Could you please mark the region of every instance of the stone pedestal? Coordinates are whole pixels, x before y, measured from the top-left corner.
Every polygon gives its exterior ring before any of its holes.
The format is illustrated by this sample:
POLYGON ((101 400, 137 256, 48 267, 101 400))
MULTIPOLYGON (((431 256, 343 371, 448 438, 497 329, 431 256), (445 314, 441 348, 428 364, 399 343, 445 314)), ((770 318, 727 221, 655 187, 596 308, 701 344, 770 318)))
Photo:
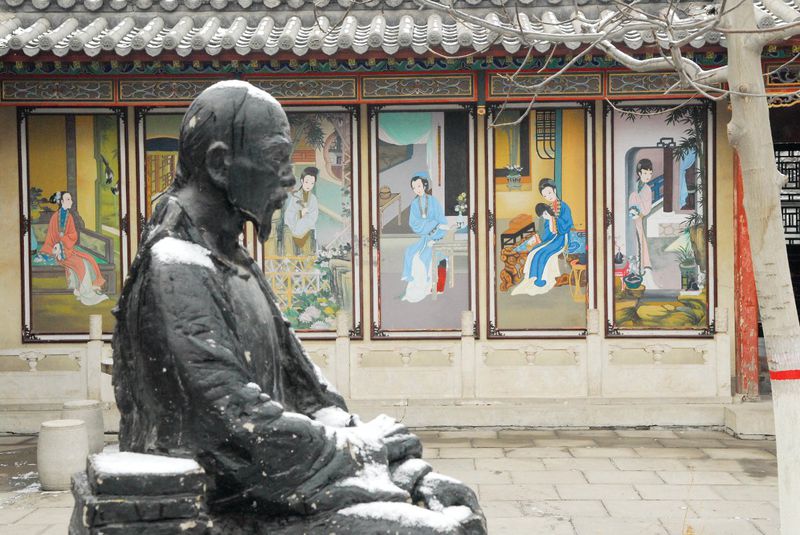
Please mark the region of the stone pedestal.
POLYGON ((149 535, 162 535, 180 533, 190 535, 205 535, 209 526, 204 503, 205 485, 205 473, 194 460, 123 452, 92 455, 88 459, 86 471, 76 474, 72 480, 72 492, 75 499, 75 504, 68 535, 129 535, 145 533, 149 535))
POLYGON ((37 449, 37 465, 42 489, 48 491, 60 491, 69 489, 71 476, 83 468, 88 452, 88 442, 85 423, 81 420, 73 419, 45 421, 41 425, 37 449))
POLYGON ((85 421, 89 448, 89 453, 98 453, 102 451, 104 446, 104 424, 101 403, 95 400, 75 400, 64 403, 61 415, 63 419, 73 419, 85 421))

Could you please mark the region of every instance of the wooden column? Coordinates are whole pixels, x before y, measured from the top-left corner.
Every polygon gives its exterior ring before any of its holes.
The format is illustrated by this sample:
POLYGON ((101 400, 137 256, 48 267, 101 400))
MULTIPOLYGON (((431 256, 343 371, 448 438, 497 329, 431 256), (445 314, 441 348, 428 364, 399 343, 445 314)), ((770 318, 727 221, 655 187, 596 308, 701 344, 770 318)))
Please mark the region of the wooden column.
POLYGON ((735 286, 736 326, 735 330, 736 342, 736 392, 746 400, 759 400, 758 324, 758 306, 747 219, 743 205, 743 179, 738 154, 734 156, 735 193, 735 210, 734 214, 736 227, 735 242, 735 286))

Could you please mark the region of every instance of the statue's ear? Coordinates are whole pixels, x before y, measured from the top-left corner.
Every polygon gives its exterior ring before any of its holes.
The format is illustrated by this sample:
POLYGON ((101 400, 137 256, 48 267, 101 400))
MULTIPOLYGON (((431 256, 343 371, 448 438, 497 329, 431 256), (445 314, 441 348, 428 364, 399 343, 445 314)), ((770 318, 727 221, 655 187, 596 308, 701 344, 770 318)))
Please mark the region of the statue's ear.
POLYGON ((227 188, 231 158, 229 147, 223 141, 215 141, 208 148, 206 154, 205 163, 208 174, 214 184, 223 189, 227 188))

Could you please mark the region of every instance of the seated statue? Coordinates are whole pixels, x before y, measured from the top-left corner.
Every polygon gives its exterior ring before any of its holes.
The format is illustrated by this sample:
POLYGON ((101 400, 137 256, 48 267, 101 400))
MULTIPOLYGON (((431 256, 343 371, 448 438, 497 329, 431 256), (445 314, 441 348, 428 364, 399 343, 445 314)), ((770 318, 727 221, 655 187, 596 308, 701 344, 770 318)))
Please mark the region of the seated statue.
POLYGON ((194 458, 209 476, 206 498, 215 534, 267 533, 272 534, 485 534, 485 521, 474 492, 458 481, 435 473, 421 458, 422 446, 406 427, 385 416, 362 424, 309 359, 281 311, 260 269, 238 242, 245 220, 254 223, 261 241, 268 239, 273 213, 281 207, 294 181, 290 159, 292 148, 288 119, 276 99, 244 81, 227 81, 208 87, 190 106, 181 124, 178 170, 173 184, 149 220, 116 311, 113 380, 120 417, 120 449, 124 451, 194 458))

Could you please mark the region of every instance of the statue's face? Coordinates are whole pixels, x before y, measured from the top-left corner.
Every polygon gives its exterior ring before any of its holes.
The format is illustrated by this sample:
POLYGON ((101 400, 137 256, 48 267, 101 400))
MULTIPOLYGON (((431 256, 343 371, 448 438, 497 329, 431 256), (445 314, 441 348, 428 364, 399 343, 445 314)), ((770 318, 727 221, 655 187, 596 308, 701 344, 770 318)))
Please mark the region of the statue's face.
POLYGON ((244 145, 231 159, 229 172, 228 195, 230 200, 258 229, 259 240, 265 241, 269 236, 273 212, 281 207, 287 195, 287 191, 295 185, 295 180, 290 163, 291 151, 292 147, 288 121, 280 107, 263 112, 263 120, 251 121, 244 145))

